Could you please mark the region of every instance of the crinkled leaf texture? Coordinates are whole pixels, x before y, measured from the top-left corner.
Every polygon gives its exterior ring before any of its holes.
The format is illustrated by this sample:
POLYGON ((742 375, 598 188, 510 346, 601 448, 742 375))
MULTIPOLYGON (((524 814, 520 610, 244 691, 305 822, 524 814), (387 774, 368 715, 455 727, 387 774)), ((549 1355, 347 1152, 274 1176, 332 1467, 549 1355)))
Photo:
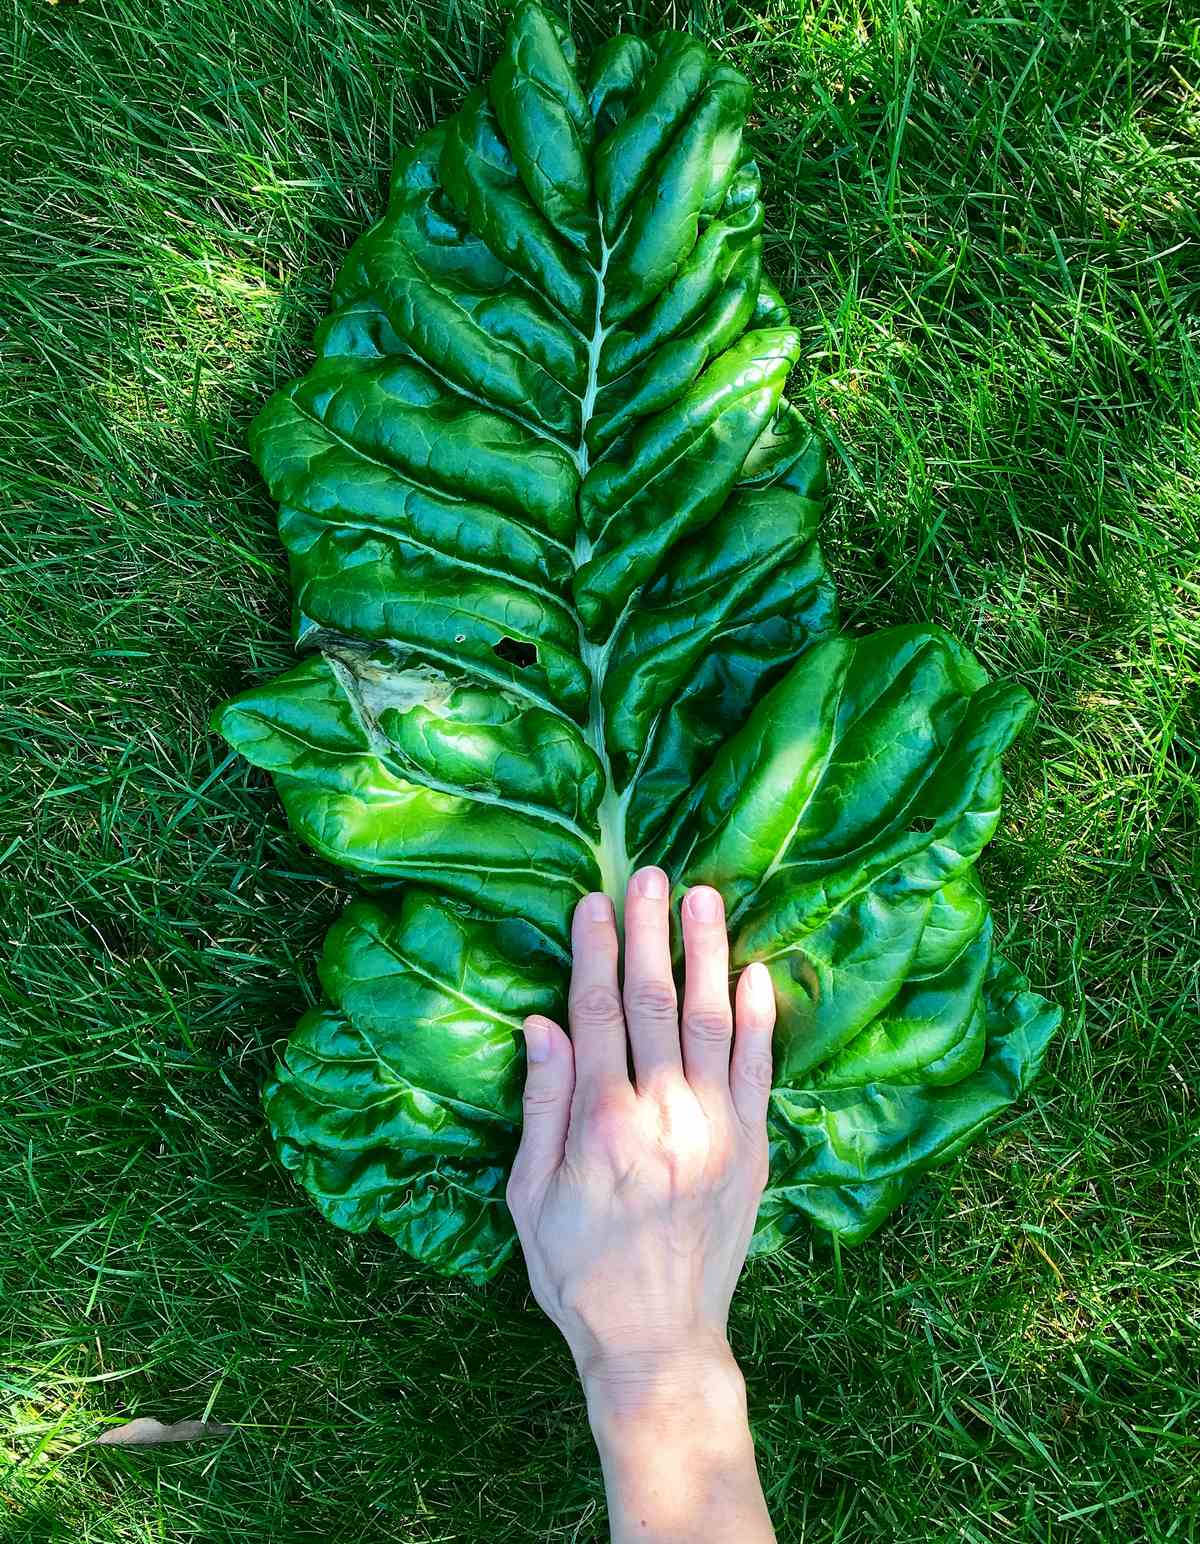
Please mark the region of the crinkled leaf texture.
POLYGON ((348 254, 308 374, 273 397, 252 430, 252 452, 275 499, 294 584, 300 664, 226 705, 216 723, 233 747, 273 776, 293 827, 318 854, 360 876, 364 892, 329 933, 320 972, 328 1003, 300 1021, 265 1098, 281 1155, 332 1222, 357 1232, 376 1226, 435 1269, 486 1279, 514 1248, 503 1185, 519 1132, 522 1016, 563 1011, 571 908, 601 885, 618 899, 634 864, 661 862, 679 885, 714 883, 727 899, 735 967, 766 961, 779 999, 771 1177, 754 1248, 777 1248, 806 1217, 851 1242, 873 1230, 928 1168, 955 1153, 1034 1076, 1057 1016, 992 950, 991 921, 973 866, 999 820, 1000 758, 1031 706, 1023 690, 989 684, 970 654, 937 627, 903 627, 855 640, 837 634, 834 590, 816 542, 825 479, 821 447, 781 392, 801 344, 761 267, 760 177, 743 141, 749 85, 689 35, 617 36, 582 67, 562 26, 537 4, 518 4, 490 82, 399 159, 386 215, 348 254))

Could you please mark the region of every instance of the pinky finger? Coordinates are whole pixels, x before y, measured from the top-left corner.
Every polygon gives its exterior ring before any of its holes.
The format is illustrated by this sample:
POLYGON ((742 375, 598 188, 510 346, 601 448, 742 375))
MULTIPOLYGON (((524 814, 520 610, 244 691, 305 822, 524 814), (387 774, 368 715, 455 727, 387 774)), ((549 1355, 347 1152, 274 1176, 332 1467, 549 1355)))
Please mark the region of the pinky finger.
POLYGON ((759 1134, 764 1129, 773 1070, 771 1045, 776 1013, 773 985, 766 966, 756 961, 743 971, 737 985, 735 1005, 736 1030, 730 1072, 731 1097, 739 1120, 750 1134, 759 1134))

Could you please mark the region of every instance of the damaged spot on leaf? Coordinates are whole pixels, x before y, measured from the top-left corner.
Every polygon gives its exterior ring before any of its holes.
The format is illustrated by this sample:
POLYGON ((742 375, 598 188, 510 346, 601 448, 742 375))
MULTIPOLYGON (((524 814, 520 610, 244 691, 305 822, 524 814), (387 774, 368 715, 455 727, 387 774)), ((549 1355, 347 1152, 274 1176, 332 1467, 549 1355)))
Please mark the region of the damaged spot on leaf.
POLYGON ((422 662, 413 661, 402 664, 386 657, 378 658, 358 652, 344 649, 339 651, 327 650, 326 656, 341 685, 370 723, 376 723, 387 709, 405 713, 420 705, 436 710, 445 704, 453 689, 453 682, 443 671, 422 662))
POLYGON ((493 652, 499 657, 521 669, 536 663, 538 655, 537 647, 532 644, 505 636, 493 646, 493 652))

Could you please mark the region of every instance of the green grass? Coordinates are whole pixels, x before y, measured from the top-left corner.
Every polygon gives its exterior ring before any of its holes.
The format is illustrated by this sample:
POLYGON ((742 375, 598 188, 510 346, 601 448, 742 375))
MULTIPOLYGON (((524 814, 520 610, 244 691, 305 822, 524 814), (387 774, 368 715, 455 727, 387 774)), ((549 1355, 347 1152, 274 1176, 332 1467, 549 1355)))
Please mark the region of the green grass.
MULTIPOLYGON (((454 103, 490 61, 498 14, 478 1, 19 0, 4 22, 3 516, 0 533, 3 734, 0 1280, 0 1539, 17 1541, 565 1541, 603 1536, 602 1491, 566 1357, 513 1271, 484 1291, 430 1280, 388 1246, 326 1228, 272 1162, 256 1100, 274 1046, 314 991, 314 949, 345 896, 341 882, 288 837, 272 792, 206 733, 211 706, 286 660, 288 591, 269 504, 244 451, 245 425, 274 383, 298 370, 341 252, 379 208, 393 152, 454 103), (86 1448, 106 1422, 207 1414, 236 1428, 222 1441, 154 1452, 86 1448)), ((826 542, 854 626, 935 617, 1038 696, 1042 716, 1011 758, 1006 822, 985 866, 1007 951, 1067 1010, 1038 1092, 868 1244, 839 1257, 820 1239, 754 1267, 734 1307, 765 1479, 782 1540, 1189 1540, 1200 1537, 1200 1281, 1196 1234, 1200 1133, 1196 694, 1200 669, 1200 38, 1195 9, 1175 0, 815 0, 657 10, 634 2, 621 17, 695 26, 719 42, 759 86, 755 132, 769 192, 770 263, 811 343, 795 392, 830 435, 835 493, 826 542)), ((585 39, 615 24, 580 7, 573 19, 585 39)))

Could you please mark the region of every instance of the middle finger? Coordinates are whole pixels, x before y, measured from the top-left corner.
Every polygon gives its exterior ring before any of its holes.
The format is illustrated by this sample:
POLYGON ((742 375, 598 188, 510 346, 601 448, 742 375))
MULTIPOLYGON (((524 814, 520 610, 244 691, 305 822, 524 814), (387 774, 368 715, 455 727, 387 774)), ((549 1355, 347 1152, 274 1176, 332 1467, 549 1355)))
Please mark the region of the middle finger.
POLYGON ((677 1003, 670 958, 668 884, 664 871, 650 866, 633 874, 627 889, 625 917, 625 969, 623 999, 636 1083, 641 1091, 659 1076, 682 1073, 677 1003))

